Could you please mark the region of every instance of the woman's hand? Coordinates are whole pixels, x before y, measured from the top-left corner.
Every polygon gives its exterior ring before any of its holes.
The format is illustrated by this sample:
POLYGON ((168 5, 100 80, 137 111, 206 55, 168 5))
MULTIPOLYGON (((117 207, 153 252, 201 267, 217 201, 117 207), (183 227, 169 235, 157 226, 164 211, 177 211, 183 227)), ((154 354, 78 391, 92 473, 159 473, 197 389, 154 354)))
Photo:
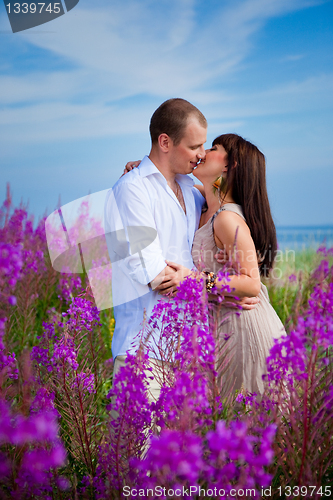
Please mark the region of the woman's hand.
POLYGON ((124 171, 121 177, 132 170, 134 168, 138 167, 141 162, 141 160, 137 161, 131 161, 127 163, 124 169, 124 171))
POLYGON ((165 275, 158 286, 154 290, 165 296, 173 296, 177 290, 176 290, 180 283, 186 276, 190 275, 192 271, 184 266, 170 261, 166 260, 167 266, 165 275))

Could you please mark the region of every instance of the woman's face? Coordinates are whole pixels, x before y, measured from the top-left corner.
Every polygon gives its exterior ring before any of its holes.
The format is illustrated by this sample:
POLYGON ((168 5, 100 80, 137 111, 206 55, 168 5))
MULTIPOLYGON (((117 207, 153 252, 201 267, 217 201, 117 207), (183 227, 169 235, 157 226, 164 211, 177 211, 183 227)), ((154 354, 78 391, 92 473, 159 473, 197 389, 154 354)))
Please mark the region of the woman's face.
POLYGON ((216 145, 206 151, 206 156, 204 161, 197 166, 193 172, 193 175, 199 179, 202 183, 204 181, 213 183, 216 179, 222 175, 225 176, 227 172, 228 158, 227 153, 222 145, 216 145))

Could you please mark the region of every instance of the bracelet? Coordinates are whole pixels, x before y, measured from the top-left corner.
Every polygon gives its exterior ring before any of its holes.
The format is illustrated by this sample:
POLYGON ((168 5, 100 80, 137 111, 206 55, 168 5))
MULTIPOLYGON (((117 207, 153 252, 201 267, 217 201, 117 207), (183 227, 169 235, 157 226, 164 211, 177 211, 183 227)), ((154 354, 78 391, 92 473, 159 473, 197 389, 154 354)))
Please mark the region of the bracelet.
POLYGON ((210 292, 215 285, 217 279, 217 275, 212 272, 205 272, 206 276, 207 276, 206 281, 206 288, 207 292, 210 292))

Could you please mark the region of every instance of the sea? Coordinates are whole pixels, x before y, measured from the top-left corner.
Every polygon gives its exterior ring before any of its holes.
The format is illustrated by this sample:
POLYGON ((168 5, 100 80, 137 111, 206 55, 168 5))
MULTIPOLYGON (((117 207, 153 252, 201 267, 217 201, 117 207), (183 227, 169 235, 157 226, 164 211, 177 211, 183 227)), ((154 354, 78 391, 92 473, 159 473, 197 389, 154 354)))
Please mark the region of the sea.
POLYGON ((280 250, 284 250, 291 249, 297 251, 304 250, 309 248, 316 249, 320 246, 324 245, 328 248, 333 247, 333 225, 326 225, 324 226, 277 226, 276 228, 277 232, 278 246, 280 250))

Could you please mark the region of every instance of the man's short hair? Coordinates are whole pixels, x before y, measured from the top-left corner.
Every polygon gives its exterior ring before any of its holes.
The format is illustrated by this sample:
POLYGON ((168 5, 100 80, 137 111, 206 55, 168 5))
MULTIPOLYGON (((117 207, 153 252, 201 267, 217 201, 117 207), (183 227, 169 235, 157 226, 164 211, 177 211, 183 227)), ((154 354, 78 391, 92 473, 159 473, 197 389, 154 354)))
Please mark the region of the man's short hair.
POLYGON ((203 114, 193 105, 189 102, 180 98, 174 98, 166 101, 160 105, 152 115, 150 123, 150 132, 152 143, 153 144, 157 143, 159 136, 163 133, 167 134, 172 140, 174 145, 177 146, 181 141, 184 135, 186 127, 190 118, 195 117, 203 128, 207 128, 207 121, 203 114))

